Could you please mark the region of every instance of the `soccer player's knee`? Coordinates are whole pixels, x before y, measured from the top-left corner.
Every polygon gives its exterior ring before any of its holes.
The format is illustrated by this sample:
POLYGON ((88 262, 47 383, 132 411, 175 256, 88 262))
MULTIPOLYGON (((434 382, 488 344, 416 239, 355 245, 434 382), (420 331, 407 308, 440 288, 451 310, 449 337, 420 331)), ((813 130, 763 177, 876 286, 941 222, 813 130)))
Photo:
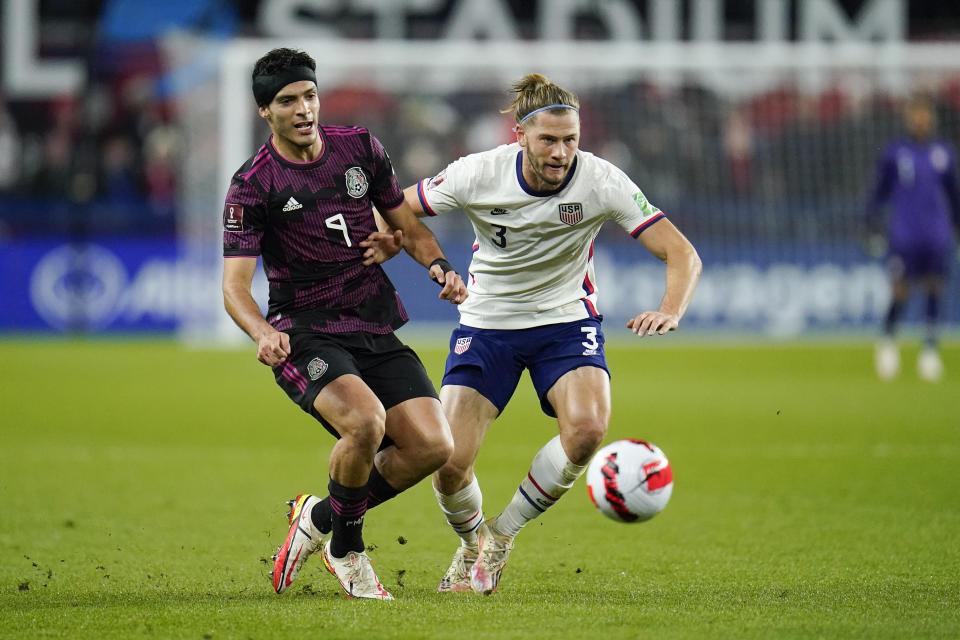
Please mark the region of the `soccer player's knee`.
POLYGON ((445 465, 453 453, 454 447, 452 435, 444 420, 438 422, 430 427, 422 430, 416 448, 423 466, 428 468, 428 472, 432 473, 445 465))
POLYGON ((343 422, 341 435, 354 441, 355 445, 373 451, 378 448, 385 434, 385 416, 382 407, 380 411, 353 411, 343 422))
POLYGON ((436 475, 437 485, 441 492, 451 495, 467 484, 472 468, 470 464, 458 464, 452 454, 443 465, 437 470, 436 475))
POLYGON ((431 439, 423 450, 422 457, 425 466, 428 467, 430 472, 437 470, 443 467, 450 457, 453 452, 453 442, 448 433, 448 438, 438 437, 431 439))
POLYGON ((606 434, 608 421, 602 416, 585 416, 575 422, 569 431, 570 435, 565 443, 571 461, 577 464, 584 464, 600 446, 606 434))

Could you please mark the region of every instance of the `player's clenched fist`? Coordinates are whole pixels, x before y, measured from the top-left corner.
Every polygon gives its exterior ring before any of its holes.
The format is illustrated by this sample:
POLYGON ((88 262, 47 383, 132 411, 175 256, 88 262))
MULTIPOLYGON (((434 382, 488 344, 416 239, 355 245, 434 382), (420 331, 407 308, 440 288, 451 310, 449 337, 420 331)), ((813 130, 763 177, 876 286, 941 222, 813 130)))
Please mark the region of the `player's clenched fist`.
POLYGON ((271 367, 274 367, 284 362, 291 351, 289 335, 283 332, 270 332, 262 335, 258 341, 258 352, 257 356, 259 361, 271 367))
POLYGON ((431 279, 432 279, 443 287, 438 297, 449 301, 454 304, 459 304, 465 301, 468 296, 466 286, 459 274, 455 271, 450 263, 444 258, 438 258, 431 263, 428 272, 431 279))
POLYGON ((444 273, 438 265, 434 265, 430 271, 431 278, 444 286, 439 295, 441 299, 448 300, 454 304, 459 304, 465 301, 468 296, 466 286, 461 277, 456 271, 451 270, 444 273))

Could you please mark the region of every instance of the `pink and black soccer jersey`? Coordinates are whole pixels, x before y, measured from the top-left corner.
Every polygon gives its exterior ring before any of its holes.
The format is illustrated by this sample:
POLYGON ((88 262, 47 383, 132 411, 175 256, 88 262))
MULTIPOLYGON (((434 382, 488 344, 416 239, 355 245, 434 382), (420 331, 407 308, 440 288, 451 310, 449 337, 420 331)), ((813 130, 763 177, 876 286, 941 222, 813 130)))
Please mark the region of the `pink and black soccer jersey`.
POLYGON ((261 256, 269 283, 269 305, 267 320, 277 331, 310 330, 332 333, 360 332, 386 334, 397 329, 409 319, 393 286, 380 265, 364 266, 360 244, 376 227, 371 204, 382 210, 397 208, 405 199, 382 144, 363 127, 319 126, 324 148, 320 157, 311 163, 295 163, 280 156, 270 139, 235 173, 227 193, 223 217, 223 249, 225 257, 261 256))

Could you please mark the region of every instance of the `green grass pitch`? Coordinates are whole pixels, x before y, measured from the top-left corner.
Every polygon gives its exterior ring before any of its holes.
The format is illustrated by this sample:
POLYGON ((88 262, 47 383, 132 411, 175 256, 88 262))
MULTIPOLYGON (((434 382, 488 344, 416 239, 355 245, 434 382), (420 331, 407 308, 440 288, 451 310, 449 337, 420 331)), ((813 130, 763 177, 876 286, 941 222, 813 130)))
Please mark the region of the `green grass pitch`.
MULTIPOLYGON (((365 536, 383 583, 397 596, 394 603, 349 601, 314 557, 288 593, 277 597, 267 580, 268 558, 285 535, 284 501, 303 491, 323 492, 331 438, 286 399, 250 347, 241 351, 190 350, 166 341, 0 341, 0 637, 129 638, 660 638, 957 638, 960 626, 960 346, 945 348, 946 379, 937 385, 922 383, 912 371, 916 351, 905 351, 904 373, 896 383, 881 383, 873 376, 869 344, 711 345, 659 338, 610 347, 614 410, 608 439, 639 436, 659 444, 671 459, 676 483, 670 506, 650 522, 627 526, 603 519, 589 502, 582 479, 556 507, 522 531, 497 593, 489 597, 434 592, 457 542, 439 513, 427 482, 368 514, 365 536)), ((535 451, 555 433, 554 424, 541 414, 526 378, 510 406, 491 429, 477 466, 489 516, 507 503, 535 451)), ((443 348, 419 350, 435 381, 442 370, 443 348)))

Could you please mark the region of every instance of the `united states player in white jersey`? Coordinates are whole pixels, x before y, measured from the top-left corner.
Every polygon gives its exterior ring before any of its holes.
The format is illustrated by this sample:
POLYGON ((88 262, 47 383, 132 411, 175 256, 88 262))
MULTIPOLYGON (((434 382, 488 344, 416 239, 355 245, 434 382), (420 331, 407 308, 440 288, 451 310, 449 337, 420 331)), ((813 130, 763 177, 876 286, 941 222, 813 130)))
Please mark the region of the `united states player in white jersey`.
POLYGON ((592 255, 593 241, 605 221, 613 219, 635 238, 664 216, 662 212, 648 202, 638 187, 621 170, 592 154, 580 151, 571 156, 568 172, 557 188, 536 189, 522 175, 522 148, 517 142, 456 160, 437 176, 417 183, 417 205, 431 216, 460 208, 470 217, 476 236, 468 279, 469 299, 459 307, 462 324, 485 329, 519 329, 597 317, 597 296, 592 255))
MULTIPOLYGON (((434 488, 440 507, 462 542, 437 590, 493 593, 519 530, 555 503, 579 477, 606 434, 610 412, 610 390, 592 256, 595 237, 604 221, 613 220, 666 264, 666 288, 659 309, 640 312, 626 324, 636 335, 662 335, 676 328, 689 303, 702 268, 695 248, 620 169, 592 154, 579 150, 580 127, 578 98, 539 74, 529 74, 513 87, 517 142, 459 159, 437 175, 405 190, 406 199, 418 215, 439 215, 459 208, 471 219, 476 235, 468 279, 469 298, 459 308, 462 322, 453 332, 440 398, 454 437, 454 454, 434 476, 434 488), (536 453, 510 504, 497 516, 484 521, 481 490, 472 468, 487 430, 507 404, 524 369, 528 369, 545 414, 557 418, 558 434, 536 453)), ((394 252, 396 236, 381 233, 368 250, 369 255, 394 252)))

